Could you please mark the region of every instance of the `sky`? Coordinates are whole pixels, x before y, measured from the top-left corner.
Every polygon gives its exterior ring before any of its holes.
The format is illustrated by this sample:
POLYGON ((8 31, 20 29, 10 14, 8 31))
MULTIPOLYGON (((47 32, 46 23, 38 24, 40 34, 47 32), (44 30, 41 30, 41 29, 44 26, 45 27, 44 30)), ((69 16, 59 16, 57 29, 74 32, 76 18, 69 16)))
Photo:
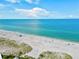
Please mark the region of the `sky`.
POLYGON ((0 0, 0 19, 68 19, 79 18, 79 0, 0 0))

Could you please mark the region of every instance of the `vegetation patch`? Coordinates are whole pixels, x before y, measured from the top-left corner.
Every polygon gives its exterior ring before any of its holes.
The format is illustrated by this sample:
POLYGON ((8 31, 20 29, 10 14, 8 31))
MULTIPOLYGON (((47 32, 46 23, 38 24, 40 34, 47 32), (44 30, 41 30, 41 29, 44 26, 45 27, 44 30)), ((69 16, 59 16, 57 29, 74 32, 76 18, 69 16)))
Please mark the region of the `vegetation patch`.
POLYGON ((48 52, 45 52, 41 53, 38 59, 72 59, 72 58, 69 54, 65 53, 55 52, 46 51, 48 52))
POLYGON ((34 57, 28 56, 27 55, 23 57, 19 57, 19 59, 36 59, 34 57))
POLYGON ((28 56, 27 55, 23 57, 17 56, 19 57, 16 57, 12 55, 2 55, 2 58, 5 59, 12 59, 16 58, 21 59, 36 59, 34 57, 28 56))
POLYGON ((17 56, 30 52, 32 49, 32 47, 27 44, 23 43, 19 44, 16 43, 16 41, 7 39, 5 38, 0 38, 0 53, 4 55, 10 55, 17 56))
MULTIPOLYGON (((34 59, 36 58, 29 56, 23 54, 30 52, 32 49, 32 47, 27 44, 23 43, 18 44, 15 40, 11 40, 4 38, 0 38, 0 54, 2 54, 2 59, 14 59, 16 56, 17 58, 16 59, 34 59)), ((72 56, 66 53, 59 52, 55 52, 45 51, 47 52, 42 52, 37 59, 72 59, 72 56)))

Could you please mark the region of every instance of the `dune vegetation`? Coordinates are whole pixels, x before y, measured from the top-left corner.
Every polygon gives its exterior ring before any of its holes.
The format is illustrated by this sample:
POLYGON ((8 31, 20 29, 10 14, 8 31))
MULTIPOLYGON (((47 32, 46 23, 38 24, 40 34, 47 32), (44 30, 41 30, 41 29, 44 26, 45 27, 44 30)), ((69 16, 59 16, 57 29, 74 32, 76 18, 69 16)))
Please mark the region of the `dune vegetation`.
POLYGON ((21 59, 35 59, 35 58, 27 55, 26 56, 20 57, 18 58, 21 59))
POLYGON ((3 38, 0 38, 0 54, 7 55, 19 56, 29 52, 33 49, 32 48, 30 45, 24 43, 18 44, 17 45, 16 41, 3 38))
MULTIPOLYGON (((14 40, 4 39, 6 38, 0 38, 0 54, 2 55, 2 59, 14 59, 16 56, 17 58, 16 59, 18 58, 19 59, 35 59, 35 57, 33 57, 25 55, 25 53, 27 53, 31 52, 32 48, 30 45, 23 43, 18 43, 14 40)), ((67 53, 55 52, 45 51, 47 52, 42 52, 37 59, 73 59, 71 58, 73 57, 68 54, 67 53)))
MULTIPOLYGON (((16 56, 10 55, 2 55, 2 58, 5 59, 14 59, 15 57, 16 56)), ((17 57, 19 59, 36 59, 34 57, 28 56, 27 55, 22 57, 20 56, 17 57)))
POLYGON ((55 52, 46 51, 48 52, 42 52, 38 58, 39 59, 72 59, 72 58, 69 54, 65 53, 55 52))

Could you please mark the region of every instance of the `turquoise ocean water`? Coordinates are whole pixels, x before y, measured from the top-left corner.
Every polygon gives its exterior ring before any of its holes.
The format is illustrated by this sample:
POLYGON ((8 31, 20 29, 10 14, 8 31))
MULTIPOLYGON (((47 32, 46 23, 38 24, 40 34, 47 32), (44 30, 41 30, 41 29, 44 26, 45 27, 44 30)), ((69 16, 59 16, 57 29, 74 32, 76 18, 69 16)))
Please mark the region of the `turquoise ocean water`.
POLYGON ((10 20, 6 19, 4 20, 0 20, 0 29, 2 29, 7 30, 20 32, 24 33, 37 35, 49 37, 63 39, 64 40, 68 40, 72 41, 79 42, 79 20, 77 19, 56 19, 58 20, 54 19, 47 19, 41 20, 43 19, 37 20, 28 20, 30 19, 22 20, 24 19, 10 20))

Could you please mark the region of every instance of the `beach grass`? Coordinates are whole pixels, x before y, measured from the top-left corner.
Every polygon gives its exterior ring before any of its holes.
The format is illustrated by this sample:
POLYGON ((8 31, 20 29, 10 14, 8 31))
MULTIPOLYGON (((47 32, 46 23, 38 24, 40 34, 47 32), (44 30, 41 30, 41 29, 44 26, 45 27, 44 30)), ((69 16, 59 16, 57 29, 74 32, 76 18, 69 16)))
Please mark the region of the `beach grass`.
POLYGON ((11 55, 2 55, 2 59, 14 59, 15 56, 11 55))
POLYGON ((17 43, 15 40, 11 40, 4 38, 0 38, 0 53, 4 55, 10 55, 17 56, 30 52, 32 49, 33 48, 29 45, 24 43, 18 44, 17 43))
MULTIPOLYGON (((12 55, 2 55, 2 58, 5 59, 14 59, 16 57, 12 55)), ((18 59, 35 59, 35 58, 27 55, 23 57, 18 56, 18 59)))
POLYGON ((72 55, 71 57, 70 55, 66 53, 54 52, 46 51, 48 52, 42 52, 39 57, 38 59, 72 59, 72 55))
POLYGON ((19 57, 19 59, 35 59, 35 58, 27 55, 23 57, 19 57))

